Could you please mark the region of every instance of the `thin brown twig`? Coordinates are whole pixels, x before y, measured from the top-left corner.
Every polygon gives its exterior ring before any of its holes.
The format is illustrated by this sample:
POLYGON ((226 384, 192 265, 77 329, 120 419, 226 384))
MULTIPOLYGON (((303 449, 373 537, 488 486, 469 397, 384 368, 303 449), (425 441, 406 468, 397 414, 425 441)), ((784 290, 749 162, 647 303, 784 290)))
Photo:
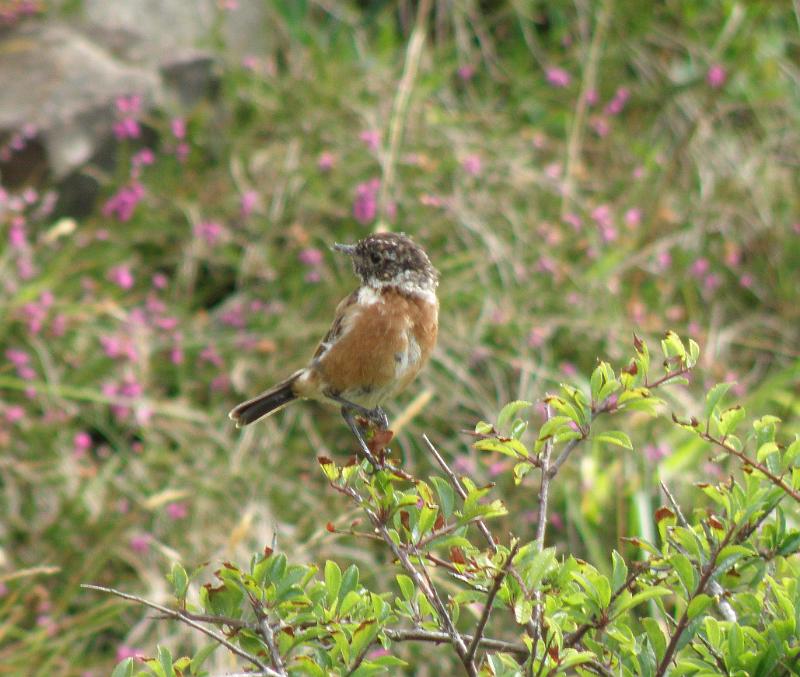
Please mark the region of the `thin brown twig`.
MULTIPOLYGON (((460 481, 453 471, 432 443, 427 435, 423 434, 423 440, 442 470, 447 476, 462 500, 466 500, 467 494, 460 481)), ((476 523, 492 551, 497 553, 497 545, 495 540, 490 531, 483 520, 478 519, 476 523)), ((518 584, 526 598, 530 598, 530 594, 524 581, 512 564, 509 569, 510 574, 518 584)), ((535 626, 531 620, 526 625, 526 629, 531 636, 534 636, 535 630, 535 626)))
POLYGON ((435 607, 442 617, 445 628, 454 640, 453 644, 462 661, 468 674, 472 677, 477 677, 477 671, 473 659, 469 656, 466 644, 457 629, 434 584, 422 557, 415 545, 412 545, 415 554, 419 561, 422 573, 428 585, 433 597, 433 602, 435 607))
POLYGON ((779 487, 787 494, 796 501, 800 503, 800 492, 788 485, 784 480, 773 473, 763 464, 749 457, 744 453, 727 444, 724 440, 718 439, 706 433, 698 433, 701 438, 720 447, 729 454, 738 458, 747 466, 753 467, 764 475, 774 484, 779 487))
POLYGON ((267 645, 270 652, 270 660, 275 671, 281 675, 287 675, 286 668, 283 659, 278 650, 273 631, 269 623, 268 616, 261 602, 248 593, 251 605, 258 621, 258 627, 261 635, 267 645))
MULTIPOLYGON (((718 609, 725 619, 733 623, 738 623, 736 613, 730 604, 724 597, 724 591, 721 585, 716 581, 710 581, 709 588, 714 594, 718 609)), ((677 517, 679 523, 687 529, 691 528, 679 505, 667 486, 663 481, 660 481, 660 486, 677 517)))
POLYGON ((138 596, 127 593, 111 588, 90 584, 81 584, 81 588, 93 590, 111 594, 127 600, 136 602, 144 606, 154 609, 175 620, 181 621, 213 639, 233 653, 250 662, 260 669, 265 676, 272 677, 283 677, 283 675, 270 668, 256 656, 242 649, 229 641, 222 635, 204 626, 188 617, 181 612, 150 601, 138 596))
POLYGON ((677 650, 679 641, 689 622, 688 614, 691 601, 704 592, 711 578, 717 567, 717 559, 722 550, 728 545, 735 531, 735 525, 732 525, 718 545, 714 549, 709 561, 701 570, 700 578, 694 590, 687 601, 687 605, 677 624, 663 657, 655 672, 656 677, 664 676, 677 650))
MULTIPOLYGON (((450 636, 444 632, 438 632, 419 629, 407 630, 385 629, 385 633, 388 638, 394 641, 419 641, 437 643, 450 643, 450 636)), ((480 648, 515 655, 521 658, 527 658, 530 654, 526 646, 520 643, 514 643, 491 638, 482 637, 479 641, 480 648)), ((467 641, 473 642, 474 636, 464 633, 462 637, 467 641)))
POLYGON ((494 602, 494 600, 501 586, 503 581, 509 573, 509 568, 520 546, 520 542, 516 541, 513 545, 503 566, 498 572, 490 589, 479 621, 476 627, 475 634, 468 648, 467 659, 472 662, 489 618, 494 602))
MULTIPOLYGON (((422 592, 437 612, 455 650, 463 662, 466 656, 466 645, 456 629, 451 617, 430 580, 421 558, 420 557, 421 566, 425 574, 424 578, 410 560, 406 552, 391 537, 385 524, 378 516, 366 503, 362 496, 350 486, 338 486, 331 481, 331 486, 337 491, 348 496, 362 509, 401 565, 409 575, 417 588, 422 592)), ((470 664, 465 662, 465 667, 471 676, 476 675, 474 665, 470 671, 470 664)))

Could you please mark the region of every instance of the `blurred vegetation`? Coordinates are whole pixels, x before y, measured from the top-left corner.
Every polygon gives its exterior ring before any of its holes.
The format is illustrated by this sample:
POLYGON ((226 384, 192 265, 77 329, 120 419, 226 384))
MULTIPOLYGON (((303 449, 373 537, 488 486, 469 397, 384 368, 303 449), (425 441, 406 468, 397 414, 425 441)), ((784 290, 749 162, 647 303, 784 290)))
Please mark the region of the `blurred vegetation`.
MULTIPOLYGON (((591 372, 599 355, 615 364, 634 335, 658 336, 671 326, 703 346, 695 384, 671 391, 668 406, 682 413, 701 409, 706 385, 736 380, 735 394, 751 411, 776 413, 795 433, 800 412, 800 200, 797 188, 800 122, 797 18, 789 3, 676 2, 434 2, 406 113, 399 119, 395 103, 415 14, 414 2, 272 1, 264 53, 234 64, 218 36, 208 36, 222 56, 217 90, 191 111, 138 112, 135 100, 120 102, 116 168, 89 168, 103 183, 103 200, 87 218, 60 212, 46 185, 1 195, 0 384, 0 674, 103 674, 128 651, 148 652, 156 640, 177 650, 195 642, 181 628, 77 587, 90 581, 161 599, 170 562, 241 561, 273 540, 296 561, 357 562, 364 576, 390 562, 360 542, 327 533, 326 521, 346 529, 355 515, 327 487, 314 458, 345 458, 355 447, 337 414, 300 404, 240 434, 224 416, 231 406, 303 364, 326 329, 337 301, 355 285, 350 269, 328 246, 362 237, 381 222, 420 241, 442 273, 440 342, 431 364, 412 389, 388 407, 405 468, 423 474, 430 463, 420 439, 425 432, 457 469, 482 482, 495 481, 509 509, 508 528, 521 535, 537 511, 534 478, 515 487, 508 464, 476 451, 463 433, 513 399, 540 400, 565 378, 591 372), (393 124, 401 130, 394 183, 379 206, 393 124)), ((671 481, 678 501, 697 500, 690 483, 727 475, 697 438, 645 418, 635 422, 634 452, 588 444, 570 460, 552 489, 551 546, 600 563, 624 536, 652 536, 659 478, 671 481)))

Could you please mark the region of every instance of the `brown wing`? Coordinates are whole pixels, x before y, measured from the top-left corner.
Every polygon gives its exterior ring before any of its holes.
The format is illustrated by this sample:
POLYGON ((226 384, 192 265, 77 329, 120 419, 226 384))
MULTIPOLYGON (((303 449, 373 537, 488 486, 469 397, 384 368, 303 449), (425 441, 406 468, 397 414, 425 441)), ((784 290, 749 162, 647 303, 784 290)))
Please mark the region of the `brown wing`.
POLYGON ((345 325, 345 319, 349 314, 358 297, 358 289, 342 300, 338 305, 335 312, 335 316, 332 324, 325 336, 318 345, 312 358, 312 362, 318 360, 326 350, 340 338, 345 325))

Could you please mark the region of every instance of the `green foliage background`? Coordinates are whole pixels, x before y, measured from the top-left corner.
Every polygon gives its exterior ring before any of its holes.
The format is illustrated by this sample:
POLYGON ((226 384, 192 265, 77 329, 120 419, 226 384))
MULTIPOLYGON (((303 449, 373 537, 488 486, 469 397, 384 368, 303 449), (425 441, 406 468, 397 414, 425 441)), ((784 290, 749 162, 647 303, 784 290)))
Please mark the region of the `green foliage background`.
MULTIPOLYGON (((115 170, 101 171, 105 200, 130 181, 130 158, 145 145, 154 147, 156 162, 142 168, 143 199, 124 223, 97 211, 65 228, 65 212, 37 218, 34 206, 25 212, 33 277, 19 275, 19 252, 9 242, 12 214, 2 212, 0 323, 0 515, 0 674, 106 674, 123 647, 150 652, 157 640, 180 651, 197 640, 135 608, 79 590, 79 583, 96 582, 158 598, 171 562, 242 560, 274 539, 294 560, 357 563, 372 589, 385 587, 386 553, 325 531, 327 521, 347 530, 355 514, 327 489, 315 457, 347 458, 354 444, 337 416, 311 405, 295 407, 239 434, 224 416, 230 406, 302 364, 326 329, 337 300, 355 284, 346 262, 327 249, 333 241, 354 241, 376 226, 353 219, 357 186, 379 178, 413 14, 412 3, 271 2, 267 53, 244 65, 226 60, 226 45, 215 39, 223 61, 217 91, 186 114, 190 152, 185 164, 176 160, 169 121, 183 112, 164 110, 141 118, 146 137, 120 143, 115 170), (135 357, 111 357, 103 339, 130 340, 135 357), (35 374, 21 376, 7 350, 25 351, 35 374), (241 198, 251 190, 258 196, 252 215, 241 215, 241 198), (134 276, 130 289, 113 281, 119 265, 134 276), (128 383, 137 393, 130 402, 107 385, 128 383), (75 453, 75 436, 85 432, 92 442, 85 453, 75 453), (201 235, 209 221, 222 227, 217 242, 201 235), (372 151, 363 132, 376 132, 380 148, 372 151), (309 249, 321 252, 321 262, 307 265, 309 249), (31 327, 32 314, 42 311, 41 328, 31 327), (329 169, 319 167, 323 152, 333 159, 329 169), (171 359, 178 343, 184 360, 171 359)), ((644 3, 620 0, 613 3, 434 3, 427 44, 413 86, 391 196, 397 211, 386 223, 423 243, 442 274, 440 343, 431 365, 409 392, 389 407, 391 420, 402 422, 395 445, 410 470, 423 473, 430 464, 420 438, 424 431, 456 466, 480 483, 495 481, 511 513, 502 527, 524 536, 536 513, 536 482, 512 483, 511 464, 474 450, 463 433, 513 399, 539 400, 575 373, 590 373, 599 355, 613 363, 629 352, 633 332, 655 337, 671 326, 704 347, 694 384, 671 392, 670 408, 683 417, 701 410, 705 385, 732 380, 749 411, 775 413, 796 432, 800 403, 800 274, 798 23, 790 3, 700 2, 644 3), (593 67, 598 102, 578 112, 593 67), (629 95, 618 114, 605 109, 622 87, 629 95), (608 11, 605 34, 591 50, 602 8, 608 11), (570 76, 563 88, 548 80, 556 67, 570 76), (708 81, 713 67, 725 69, 721 86, 708 81)), ((550 546, 602 563, 623 536, 653 536, 658 478, 669 482, 680 501, 698 501, 690 483, 726 476, 698 439, 645 418, 635 422, 634 451, 589 444, 569 462, 553 489, 550 546)))

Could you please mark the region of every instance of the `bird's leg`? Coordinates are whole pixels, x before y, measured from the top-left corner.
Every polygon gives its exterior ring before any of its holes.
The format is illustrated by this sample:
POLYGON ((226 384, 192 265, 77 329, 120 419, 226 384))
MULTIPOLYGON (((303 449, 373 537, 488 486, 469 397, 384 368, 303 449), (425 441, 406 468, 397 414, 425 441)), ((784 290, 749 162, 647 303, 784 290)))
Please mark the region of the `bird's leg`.
POLYGON ((388 416, 380 406, 373 409, 369 409, 348 400, 340 396, 333 393, 325 393, 328 398, 337 402, 364 417, 379 430, 389 430, 389 425, 388 416))
POLYGON ((354 411, 359 411, 350 405, 345 403, 341 410, 342 416, 359 443, 361 453, 365 457, 375 470, 382 468, 384 464, 379 464, 370 450, 362 435, 358 425, 355 420, 354 411))

